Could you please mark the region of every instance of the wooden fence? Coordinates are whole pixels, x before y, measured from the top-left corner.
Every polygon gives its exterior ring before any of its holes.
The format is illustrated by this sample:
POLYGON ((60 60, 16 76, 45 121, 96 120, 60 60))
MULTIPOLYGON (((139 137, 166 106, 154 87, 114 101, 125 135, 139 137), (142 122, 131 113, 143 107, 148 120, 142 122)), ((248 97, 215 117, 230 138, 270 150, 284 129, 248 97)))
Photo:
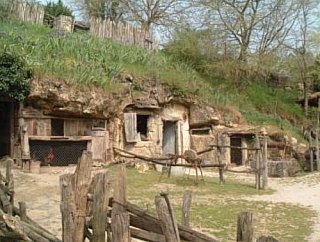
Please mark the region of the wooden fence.
POLYGON ((9 10, 13 17, 22 21, 27 22, 39 24, 43 24, 44 14, 44 9, 42 5, 38 4, 28 3, 24 1, 12 1, 10 5, 10 10, 9 10))
POLYGON ((139 30, 138 28, 131 25, 119 22, 118 24, 108 20, 104 20, 96 18, 90 18, 90 33, 95 36, 103 38, 110 39, 114 41, 129 45, 135 45, 143 47, 150 50, 158 50, 158 44, 150 33, 143 31, 139 30))

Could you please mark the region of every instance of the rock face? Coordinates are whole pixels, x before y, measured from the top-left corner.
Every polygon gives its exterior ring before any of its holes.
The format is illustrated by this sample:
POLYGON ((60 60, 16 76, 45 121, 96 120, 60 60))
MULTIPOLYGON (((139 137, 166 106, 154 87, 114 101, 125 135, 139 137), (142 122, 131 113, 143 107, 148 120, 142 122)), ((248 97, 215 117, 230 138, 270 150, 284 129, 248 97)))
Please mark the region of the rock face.
POLYGON ((155 85, 152 81, 148 80, 143 82, 141 81, 134 84, 126 82, 118 83, 114 84, 114 90, 107 90, 106 88, 90 86, 77 85, 66 82, 60 79, 48 78, 42 78, 31 80, 31 92, 27 100, 27 104, 39 109, 43 110, 45 114, 61 116, 76 116, 98 118, 109 118, 121 114, 124 108, 130 105, 142 108, 145 107, 156 107, 173 101, 178 102, 184 102, 188 105, 188 98, 182 99, 178 96, 174 96, 168 86, 159 85, 155 85))

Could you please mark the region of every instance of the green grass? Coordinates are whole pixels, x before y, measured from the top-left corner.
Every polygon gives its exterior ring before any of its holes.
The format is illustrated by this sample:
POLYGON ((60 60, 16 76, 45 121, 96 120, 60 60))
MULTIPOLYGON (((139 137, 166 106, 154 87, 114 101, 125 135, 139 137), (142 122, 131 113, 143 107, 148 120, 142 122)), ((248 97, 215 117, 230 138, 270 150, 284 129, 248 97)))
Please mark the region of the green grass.
POLYGON ((290 90, 274 89, 269 87, 263 82, 255 82, 244 88, 239 88, 232 80, 216 77, 203 77, 186 63, 176 61, 173 57, 166 55, 160 51, 156 53, 147 51, 141 47, 126 46, 107 40, 93 37, 86 33, 76 33, 64 35, 58 34, 47 27, 16 22, 0 22, 0 51, 7 51, 21 56, 33 71, 35 76, 40 78, 49 76, 82 85, 93 85, 102 87, 106 90, 118 91, 122 89, 117 82, 126 73, 133 74, 135 81, 135 85, 141 85, 133 91, 138 92, 143 91, 143 83, 150 80, 168 85, 173 93, 182 97, 187 97, 201 100, 214 105, 220 108, 233 107, 240 110, 249 123, 256 125, 272 125, 289 132, 293 135, 301 135, 296 127, 306 122, 300 107, 295 102, 300 93, 290 90))
MULTIPOLYGON (((155 196, 162 192, 168 193, 170 201, 173 206, 178 221, 181 221, 181 207, 183 194, 185 190, 192 190, 191 223, 192 227, 207 233, 214 235, 223 241, 235 241, 237 215, 241 212, 246 211, 250 211, 254 212, 255 222, 255 236, 272 235, 284 242, 295 241, 303 241, 304 237, 311 233, 312 219, 315 213, 311 210, 290 204, 253 201, 250 201, 250 196, 259 195, 272 194, 273 190, 257 191, 252 184, 245 183, 228 177, 225 185, 220 185, 217 178, 206 177, 204 183, 195 184, 194 177, 166 177, 155 171, 149 171, 145 173, 138 173, 136 169, 130 168, 127 171, 127 184, 128 200, 154 213, 155 212, 154 201, 155 196)), ((116 175, 115 166, 109 170, 114 178, 116 175)))
POLYGON ((113 82, 122 76, 126 72, 131 71, 135 75, 143 77, 146 79, 151 76, 155 76, 159 82, 167 83, 185 92, 193 90, 198 84, 199 77, 195 71, 189 68, 183 63, 174 62, 168 57, 160 53, 151 53, 140 47, 126 46, 103 39, 93 37, 85 33, 76 33, 64 35, 59 34, 44 26, 40 26, 21 23, 14 23, 0 22, 0 51, 6 51, 17 54, 26 60, 36 76, 43 76, 47 75, 65 79, 67 81, 88 85, 93 84, 111 89, 113 82))

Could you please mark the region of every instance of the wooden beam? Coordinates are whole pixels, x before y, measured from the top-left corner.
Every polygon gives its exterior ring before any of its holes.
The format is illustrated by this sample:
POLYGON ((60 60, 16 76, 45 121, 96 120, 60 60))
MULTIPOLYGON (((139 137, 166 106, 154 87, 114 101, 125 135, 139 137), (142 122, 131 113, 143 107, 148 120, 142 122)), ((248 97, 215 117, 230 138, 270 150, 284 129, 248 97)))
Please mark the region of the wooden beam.
POLYGON ((254 229, 253 220, 253 213, 251 212, 243 212, 238 215, 237 226, 237 236, 236 241, 239 242, 253 242, 253 233, 254 229))
POLYGON ((187 227, 191 226, 190 225, 190 211, 192 199, 192 191, 188 190, 186 190, 183 197, 182 211, 182 215, 181 224, 187 227))

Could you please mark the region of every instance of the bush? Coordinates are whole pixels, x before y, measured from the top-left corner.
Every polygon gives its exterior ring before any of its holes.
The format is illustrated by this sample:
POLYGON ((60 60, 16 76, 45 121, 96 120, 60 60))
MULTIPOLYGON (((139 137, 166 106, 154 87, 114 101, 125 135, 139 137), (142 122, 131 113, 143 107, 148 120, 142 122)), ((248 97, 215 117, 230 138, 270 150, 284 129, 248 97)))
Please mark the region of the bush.
POLYGON ((29 79, 31 78, 31 72, 26 67, 25 63, 21 59, 6 52, 0 54, 0 93, 6 94, 13 99, 18 101, 22 101, 29 95, 30 89, 29 79))

